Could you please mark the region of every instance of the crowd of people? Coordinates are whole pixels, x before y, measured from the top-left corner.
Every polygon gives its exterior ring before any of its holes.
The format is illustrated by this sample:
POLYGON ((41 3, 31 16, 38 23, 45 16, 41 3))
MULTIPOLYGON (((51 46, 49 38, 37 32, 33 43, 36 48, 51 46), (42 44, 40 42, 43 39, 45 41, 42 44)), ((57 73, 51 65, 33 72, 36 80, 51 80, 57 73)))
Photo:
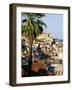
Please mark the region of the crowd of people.
MULTIPOLYGON (((63 53, 62 48, 62 47, 55 42, 55 40, 52 40, 54 41, 49 44, 47 45, 50 47, 44 46, 44 47, 43 49, 40 45, 40 42, 37 47, 32 47, 32 71, 31 72, 32 76, 44 76, 48 75, 49 76, 58 74, 57 73, 55 70, 56 66, 55 68, 54 64, 59 64, 63 65, 62 60, 62 58, 57 58, 59 57, 59 53, 62 52, 61 55, 63 53)), ((27 54, 30 53, 26 50, 27 51, 22 52, 22 76, 27 76, 28 74, 28 67, 27 67, 29 59, 29 55, 27 54)), ((61 75, 63 73, 61 70, 61 75)), ((60 73, 59 74, 60 76, 60 73)))

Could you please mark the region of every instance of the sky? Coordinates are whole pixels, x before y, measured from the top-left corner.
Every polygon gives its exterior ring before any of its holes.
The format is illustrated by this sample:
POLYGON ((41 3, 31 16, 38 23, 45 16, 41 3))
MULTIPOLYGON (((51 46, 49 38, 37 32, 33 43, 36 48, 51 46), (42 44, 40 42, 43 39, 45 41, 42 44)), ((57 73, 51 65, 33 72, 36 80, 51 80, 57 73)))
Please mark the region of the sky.
POLYGON ((54 38, 58 39, 62 39, 63 41, 63 15, 61 14, 52 14, 48 13, 50 14, 46 14, 44 15, 46 16, 41 19, 46 23, 47 27, 48 28, 44 29, 44 33, 48 33, 48 32, 52 34, 54 38))
MULTIPOLYGON (((49 13, 45 14, 45 15, 42 19, 42 21, 46 23, 47 27, 48 28, 44 28, 43 32, 46 33, 51 33, 53 37, 53 38, 58 39, 64 40, 63 39, 63 14, 52 14, 49 13)), ((23 19, 24 19, 23 15, 22 18, 23 19)))

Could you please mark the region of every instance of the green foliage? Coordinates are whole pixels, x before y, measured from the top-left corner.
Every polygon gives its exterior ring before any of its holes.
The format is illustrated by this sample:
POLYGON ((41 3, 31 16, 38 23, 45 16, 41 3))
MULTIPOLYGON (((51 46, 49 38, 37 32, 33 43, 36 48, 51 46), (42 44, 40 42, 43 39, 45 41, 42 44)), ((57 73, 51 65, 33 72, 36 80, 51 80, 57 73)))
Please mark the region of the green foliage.
POLYGON ((22 20, 22 36, 23 34, 25 38, 26 37, 28 39, 32 39, 32 41, 36 39, 37 36, 43 32, 43 28, 46 27, 47 27, 45 23, 40 19, 45 16, 44 14, 34 13, 22 13, 22 16, 26 17, 24 18, 26 19, 22 20))

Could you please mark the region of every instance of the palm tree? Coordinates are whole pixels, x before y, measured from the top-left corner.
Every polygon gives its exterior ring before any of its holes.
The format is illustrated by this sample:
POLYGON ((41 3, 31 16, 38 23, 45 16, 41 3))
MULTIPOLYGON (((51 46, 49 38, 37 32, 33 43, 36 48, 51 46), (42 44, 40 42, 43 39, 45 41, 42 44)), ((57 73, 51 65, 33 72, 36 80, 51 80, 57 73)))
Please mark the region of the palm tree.
MULTIPOLYGON (((33 41, 36 40, 37 36, 43 32, 43 28, 46 27, 47 27, 45 23, 40 19, 45 16, 44 14, 34 13, 22 13, 22 16, 24 16, 24 19, 22 21, 22 35, 27 39, 29 47, 29 51, 30 61, 31 62, 32 62, 32 49, 33 41)), ((31 67, 30 68, 31 70, 31 67)), ((30 63, 30 64, 31 64, 31 63, 30 63)))

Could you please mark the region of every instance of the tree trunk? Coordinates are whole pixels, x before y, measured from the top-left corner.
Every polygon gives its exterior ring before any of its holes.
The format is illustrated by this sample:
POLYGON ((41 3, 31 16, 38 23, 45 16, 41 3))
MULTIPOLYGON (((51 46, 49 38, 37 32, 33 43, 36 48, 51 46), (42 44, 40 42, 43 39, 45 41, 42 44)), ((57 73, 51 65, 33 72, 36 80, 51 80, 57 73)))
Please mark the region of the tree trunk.
POLYGON ((28 63, 29 69, 29 76, 31 76, 31 72, 32 66, 32 43, 33 42, 29 41, 29 59, 28 63))

